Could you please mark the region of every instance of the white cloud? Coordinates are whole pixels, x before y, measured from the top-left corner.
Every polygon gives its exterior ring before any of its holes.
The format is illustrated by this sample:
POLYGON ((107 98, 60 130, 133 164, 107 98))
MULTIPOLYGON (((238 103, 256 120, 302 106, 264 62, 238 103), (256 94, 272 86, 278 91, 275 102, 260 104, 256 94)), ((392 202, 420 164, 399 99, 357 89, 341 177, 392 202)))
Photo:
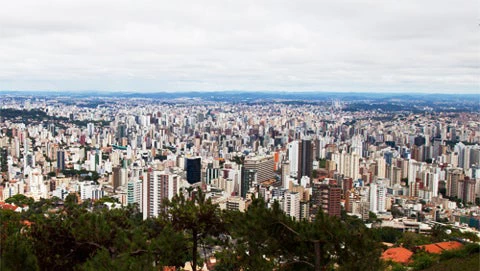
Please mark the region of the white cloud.
POLYGON ((257 90, 382 91, 479 92, 480 37, 479 33, 478 2, 473 0, 375 1, 105 1, 31 1, 9 1, 0 7, 0 89, 25 89, 80 90, 84 89, 156 91, 169 90, 221 90, 234 89, 257 90))

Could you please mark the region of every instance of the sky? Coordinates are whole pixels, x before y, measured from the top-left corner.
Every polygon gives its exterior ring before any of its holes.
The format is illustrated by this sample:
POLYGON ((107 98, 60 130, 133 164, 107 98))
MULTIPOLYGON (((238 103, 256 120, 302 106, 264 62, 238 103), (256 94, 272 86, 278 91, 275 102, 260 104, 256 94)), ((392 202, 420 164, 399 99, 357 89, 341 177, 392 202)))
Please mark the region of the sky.
POLYGON ((76 91, 87 90, 142 92, 247 90, 252 91, 431 92, 442 93, 480 93, 480 5, 478 0, 386 0, 285 1, 279 0, 158 1, 43 0, 3 1, 0 10, 0 90, 76 91))

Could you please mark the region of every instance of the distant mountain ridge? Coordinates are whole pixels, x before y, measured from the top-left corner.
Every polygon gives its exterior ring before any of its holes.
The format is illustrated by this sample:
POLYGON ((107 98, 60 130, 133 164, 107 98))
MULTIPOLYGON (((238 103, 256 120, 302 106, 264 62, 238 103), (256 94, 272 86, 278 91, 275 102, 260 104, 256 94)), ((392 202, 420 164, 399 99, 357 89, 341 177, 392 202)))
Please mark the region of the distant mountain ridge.
POLYGON ((194 98, 212 101, 228 101, 232 102, 266 100, 293 100, 322 101, 335 99, 351 101, 362 100, 370 100, 375 101, 392 99, 405 100, 409 100, 413 99, 417 100, 436 101, 450 101, 454 100, 459 101, 480 101, 480 94, 440 94, 418 93, 403 93, 347 92, 295 92, 277 91, 279 92, 267 91, 254 92, 252 91, 233 91, 199 91, 177 92, 141 92, 137 93, 131 92, 89 91, 29 91, 0 91, 0 96, 6 95, 11 96, 57 97, 79 97, 84 98, 89 97, 93 98, 100 97, 133 98, 160 99, 194 98))

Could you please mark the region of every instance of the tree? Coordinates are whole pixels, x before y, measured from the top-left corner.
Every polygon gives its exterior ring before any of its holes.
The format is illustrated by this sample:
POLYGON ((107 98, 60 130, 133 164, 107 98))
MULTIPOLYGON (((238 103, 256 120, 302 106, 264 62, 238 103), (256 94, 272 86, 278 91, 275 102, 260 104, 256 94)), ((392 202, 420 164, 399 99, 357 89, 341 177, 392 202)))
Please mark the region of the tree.
POLYGON ((384 242, 393 243, 395 244, 402 235, 402 231, 391 227, 383 227, 379 228, 376 228, 372 229, 373 232, 376 236, 378 240, 384 242))
POLYGON ((432 241, 435 242, 441 242, 446 240, 449 238, 447 233, 446 232, 446 227, 439 225, 435 224, 432 228, 431 233, 432 241))
POLYGON ((336 265, 342 270, 376 270, 381 269, 381 264, 379 259, 381 251, 379 242, 374 239, 372 234, 363 224, 361 220, 350 218, 342 221, 335 217, 319 212, 314 221, 310 222, 305 220, 296 221, 285 215, 280 209, 277 202, 270 208, 265 207, 265 202, 261 199, 254 199, 248 210, 244 213, 237 213, 226 219, 228 230, 233 240, 228 249, 216 255, 220 258, 220 270, 270 270, 274 269, 285 270, 323 270, 332 268, 336 265))
POLYGON ((15 233, 7 238, 2 246, 3 247, 0 259, 0 270, 39 270, 37 263, 37 259, 34 254, 30 243, 27 239, 20 235, 20 231, 15 233))
POLYGON ((25 195, 21 194, 17 194, 5 200, 5 202, 10 204, 14 204, 17 206, 30 206, 34 201, 34 199, 30 197, 26 197, 25 195))
POLYGON ((319 160, 318 158, 319 164, 319 168, 326 168, 326 163, 327 159, 320 158, 319 160))
POLYGON ((283 230, 283 226, 280 229, 279 218, 284 216, 277 203, 270 209, 266 208, 265 203, 262 199, 254 198, 251 204, 245 213, 235 212, 228 212, 224 215, 224 219, 227 226, 227 231, 234 241, 228 244, 228 248, 220 256, 220 266, 223 266, 224 270, 227 269, 225 263, 238 267, 234 270, 244 269, 245 270, 272 270, 275 266, 270 259, 277 258, 282 254, 279 253, 281 240, 285 240, 285 234, 292 234, 283 230), (275 227, 284 231, 274 232, 275 227))
POLYGON ((422 252, 415 254, 413 258, 413 263, 410 265, 412 266, 414 270, 422 270, 427 268, 434 264, 437 261, 435 256, 431 254, 425 252, 422 252))
POLYGON ((191 254, 192 262, 192 266, 195 270, 197 266, 197 261, 199 242, 200 242, 209 235, 218 236, 222 231, 223 224, 220 215, 218 205, 212 204, 211 199, 206 199, 201 189, 193 191, 191 199, 184 198, 183 192, 175 196, 174 196, 172 200, 165 202, 166 211, 166 215, 171 218, 171 222, 174 229, 184 231, 190 235, 192 240, 191 254))
POLYGON ((36 258, 32 250, 31 245, 27 239, 21 233, 25 226, 22 222, 21 214, 15 212, 11 210, 0 209, 0 270, 38 270, 36 258))
POLYGON ((403 235, 398 241, 404 247, 408 249, 412 249, 417 246, 425 244, 430 243, 431 240, 427 237, 423 235, 417 233, 411 232, 404 232, 403 235))
POLYGON ((391 210, 392 215, 394 218, 403 217, 404 215, 404 214, 400 207, 398 206, 393 206, 391 210))
POLYGON ((381 219, 379 219, 375 213, 370 211, 369 212, 369 217, 366 222, 369 223, 381 223, 381 219))

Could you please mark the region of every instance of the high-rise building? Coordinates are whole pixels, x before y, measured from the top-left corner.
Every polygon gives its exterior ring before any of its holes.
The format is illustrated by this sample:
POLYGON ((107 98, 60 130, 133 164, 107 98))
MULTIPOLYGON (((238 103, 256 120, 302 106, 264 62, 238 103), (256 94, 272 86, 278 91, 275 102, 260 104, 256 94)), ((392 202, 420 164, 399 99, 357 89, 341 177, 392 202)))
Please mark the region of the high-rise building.
POLYGON ((300 194, 297 192, 293 192, 289 191, 285 193, 284 207, 283 209, 285 213, 296 220, 300 220, 300 194))
POLYGON ((370 201, 370 211, 376 213, 382 212, 386 212, 386 194, 387 190, 386 186, 383 181, 378 181, 370 184, 370 191, 369 195, 370 201))
POLYGON ((89 199, 96 200, 100 199, 104 196, 104 192, 100 187, 99 185, 95 185, 95 183, 93 182, 89 182, 85 181, 80 183, 80 198, 83 200, 89 199))
POLYGON ((435 138, 434 138, 432 154, 432 158, 436 160, 437 160, 439 155, 441 155, 441 153, 442 139, 437 137, 435 138))
POLYGON ((290 176, 297 178, 298 170, 298 161, 299 159, 298 154, 298 150, 299 146, 298 141, 293 141, 288 144, 288 156, 289 164, 290 170, 289 168, 290 176))
POLYGON ((246 200, 240 197, 236 196, 231 196, 233 197, 228 197, 226 203, 226 209, 228 210, 244 212, 248 206, 246 200))
POLYGON ((464 179, 462 179, 458 180, 457 185, 457 197, 463 200, 464 203, 474 203, 475 201, 475 191, 476 181, 475 179, 471 179, 468 177, 464 177, 464 179))
POLYGON ((65 154, 64 150, 61 150, 57 151, 57 168, 60 172, 61 171, 65 170, 65 154))
POLYGON ((301 201, 300 202, 300 220, 309 219, 310 213, 310 203, 307 201, 303 200, 301 201))
POLYGON ((205 182, 207 184, 211 184, 211 183, 213 179, 217 179, 219 176, 219 168, 215 168, 209 167, 206 169, 205 182))
POLYGON ((248 169, 244 168, 242 168, 241 179, 241 185, 240 194, 242 198, 246 198, 246 195, 250 188, 255 184, 257 184, 257 171, 253 169, 248 169))
POLYGON ((324 213, 330 214, 328 215, 334 216, 341 217, 341 196, 342 190, 340 186, 324 184, 320 183, 314 183, 312 189, 312 208, 311 214, 316 214, 320 208, 324 213))
POLYGON ((464 179, 464 175, 461 169, 456 168, 454 169, 449 169, 447 172, 446 193, 447 197, 457 197, 458 195, 458 181, 464 179))
POLYGON ((125 123, 121 123, 117 126, 116 137, 117 142, 120 142, 120 139, 126 137, 127 135, 127 125, 125 123))
POLYGON ((282 163, 281 170, 281 175, 282 187, 286 189, 289 189, 289 181, 290 169, 290 165, 288 161, 286 161, 282 163))
POLYGON ((255 170, 257 173, 257 182, 260 183, 274 178, 275 177, 274 172, 274 161, 273 156, 269 155, 265 155, 267 156, 257 156, 249 157, 245 158, 244 162, 244 166, 245 170, 255 170))
POLYGON ((122 169, 120 166, 117 166, 113 168, 113 188, 115 189, 121 186, 121 182, 122 176, 121 177, 122 171, 121 173, 122 169))
POLYGON ((138 180, 132 181, 134 180, 127 182, 127 203, 130 204, 137 204, 140 210, 144 209, 143 208, 143 185, 142 180, 138 180))
POLYGON ((179 191, 179 175, 169 174, 163 171, 151 170, 148 174, 146 185, 143 186, 144 203, 143 208, 143 217, 156 217, 160 214, 162 205, 164 199, 172 199, 179 191))
POLYGON ((313 155, 313 151, 312 140, 310 139, 304 139, 299 142, 298 155, 299 159, 298 160, 298 166, 297 179, 299 180, 304 176, 311 177, 312 175, 313 155))
POLYGON ((185 167, 187 175, 187 182, 191 184, 196 183, 201 181, 201 158, 199 157, 196 157, 192 158, 186 158, 185 167))
POLYGON ((89 137, 92 137, 94 135, 95 129, 95 128, 93 123, 88 123, 87 126, 87 133, 89 137))
MULTIPOLYGON (((0 149, 0 171, 3 173, 7 173, 8 169, 8 151, 6 147, 0 149)), ((5 177, 9 175, 7 174, 5 174, 5 177)))

